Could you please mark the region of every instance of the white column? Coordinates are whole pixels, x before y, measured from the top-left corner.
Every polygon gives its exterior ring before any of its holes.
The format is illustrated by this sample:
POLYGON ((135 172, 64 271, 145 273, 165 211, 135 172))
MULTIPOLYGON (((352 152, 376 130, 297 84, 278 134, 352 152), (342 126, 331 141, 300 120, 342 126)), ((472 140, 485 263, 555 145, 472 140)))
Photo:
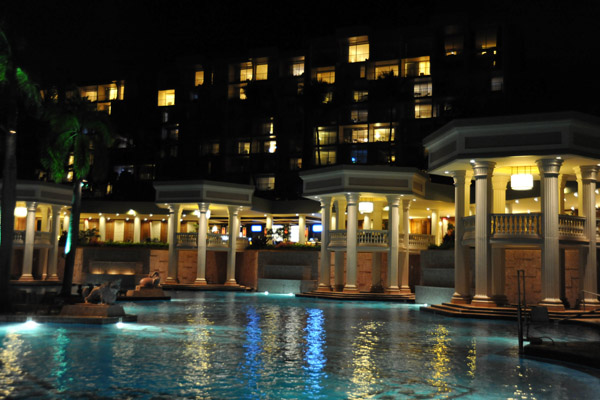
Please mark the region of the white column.
POLYGON ((63 221, 61 235, 62 233, 62 231, 67 232, 68 232, 70 220, 70 214, 66 213, 65 214, 63 218, 63 221))
MULTIPOLYGON (((273 224, 273 218, 271 214, 267 214, 266 219, 266 223, 265 228, 267 231, 272 230, 273 224)), ((268 241, 268 244, 272 244, 272 239, 268 241)))
POLYGON ((538 168, 542 179, 542 220, 543 233, 542 256, 542 300, 540 304, 556 309, 563 309, 564 307, 560 298, 561 288, 560 289, 561 280, 560 273, 558 216, 559 206, 557 202, 558 180, 558 176, 563 161, 555 158, 549 159, 541 159, 537 161, 538 168))
POLYGON ((492 200, 489 195, 491 191, 491 178, 495 164, 494 162, 486 161, 481 161, 473 164, 476 189, 475 237, 475 295, 472 302, 473 305, 486 306, 493 306, 496 304, 491 300, 492 290, 491 248, 489 238, 489 215, 491 210, 492 200))
POLYGON ((400 292, 398 284, 399 232, 399 216, 400 196, 395 195, 387 197, 389 209, 388 230, 389 251, 388 256, 387 287, 384 289, 386 293, 396 294, 400 292))
POLYGON ((411 203, 411 199, 402 199, 402 205, 403 217, 402 221, 403 229, 403 246, 404 250, 402 253, 402 261, 399 266, 399 285, 401 293, 410 293, 409 278, 409 263, 410 249, 409 242, 410 226, 409 211, 411 203))
POLYGON ((48 264, 48 271, 47 280, 52 281, 58 281, 59 279, 57 273, 58 244, 58 243, 61 232, 60 231, 60 212, 61 206, 53 205, 52 208, 52 215, 51 238, 51 245, 48 264))
POLYGON ((198 203, 199 215, 197 239, 198 239, 197 246, 197 276, 195 282, 198 285, 206 285, 207 283, 205 278, 206 272, 206 261, 207 239, 207 229, 208 225, 207 212, 209 208, 209 203, 198 203))
POLYGON ((178 253, 177 248, 178 218, 179 213, 181 206, 177 204, 169 205, 168 228, 168 242, 169 246, 168 257, 168 275, 166 283, 178 283, 178 253))
POLYGON ((559 214, 564 214, 565 209, 564 208, 564 190, 566 186, 567 180, 567 176, 563 174, 559 174, 558 179, 558 186, 559 184, 558 192, 558 196, 559 214))
POLYGON ((301 244, 305 244, 306 242, 305 229, 306 231, 306 216, 301 214, 298 218, 299 234, 299 239, 298 243, 301 244))
MULTIPOLYGON (((334 290, 338 291, 342 291, 344 286, 345 280, 344 272, 345 262, 345 252, 341 251, 335 251, 334 254, 334 290)), ((336 223, 335 230, 346 230, 346 203, 345 199, 339 199, 335 201, 336 205, 336 223)))
POLYGON ((136 214, 134 217, 134 222, 133 241, 135 243, 139 243, 141 239, 141 221, 139 215, 136 214))
POLYGON ((434 240, 434 244, 439 245, 441 242, 440 228, 439 211, 436 209, 432 209, 431 212, 431 235, 433 236, 434 240))
MULTIPOLYGON (((503 305, 508 303, 508 300, 505 294, 505 249, 501 247, 494 247, 492 250, 492 297, 497 305, 503 305)), ((506 195, 507 185, 510 180, 510 176, 496 175, 492 177, 493 200, 492 207, 493 214, 504 214, 506 210, 506 195)))
POLYGON ((103 215, 102 214, 99 218, 99 229, 100 241, 106 241, 106 217, 103 215))
POLYGON ((26 205, 27 209, 26 226, 23 261, 22 268, 22 274, 19 280, 22 281, 32 281, 33 279, 32 270, 35 235, 36 225, 35 227, 37 203, 35 202, 27 202, 26 205))
POLYGON ((331 291, 330 276, 330 268, 331 260, 330 251, 328 250, 330 225, 331 219, 331 197, 323 197, 320 199, 321 205, 321 222, 322 226, 321 239, 321 244, 320 263, 318 291, 331 291))
POLYGON ((581 176, 582 186, 578 196, 582 201, 582 211, 581 215, 586 218, 585 225, 585 234, 590 243, 581 247, 581 253, 580 286, 580 290, 579 297, 580 301, 585 302, 585 307, 591 306, 596 307, 600 306, 597 296, 592 293, 598 293, 597 286, 597 268, 596 235, 596 219, 595 196, 596 183, 598 172, 598 166, 595 165, 591 166, 579 166, 578 177, 581 176))
POLYGON ((239 206, 229 206, 228 209, 229 222, 228 229, 228 234, 229 238, 227 260, 227 272, 225 286, 237 286, 237 282, 235 278, 235 266, 237 242, 237 238, 239 235, 239 206))
POLYGON ((357 278, 357 241, 358 219, 358 207, 359 193, 350 193, 346 195, 348 212, 347 219, 346 266, 346 281, 343 292, 358 293, 357 278))
MULTIPOLYGON (((372 252, 371 287, 371 292, 382 292, 383 290, 381 280, 381 276, 382 252, 372 252)), ((383 221, 382 220, 382 215, 384 204, 383 202, 374 202, 374 210, 372 216, 372 228, 375 230, 382 230, 383 221)))
POLYGON ((471 289, 471 273, 467 259, 468 251, 468 246, 462 246, 462 238, 464 234, 464 218, 469 214, 470 198, 471 171, 453 171, 453 175, 455 190, 455 286, 455 290, 451 302, 455 304, 468 304, 471 300, 470 287, 471 289))

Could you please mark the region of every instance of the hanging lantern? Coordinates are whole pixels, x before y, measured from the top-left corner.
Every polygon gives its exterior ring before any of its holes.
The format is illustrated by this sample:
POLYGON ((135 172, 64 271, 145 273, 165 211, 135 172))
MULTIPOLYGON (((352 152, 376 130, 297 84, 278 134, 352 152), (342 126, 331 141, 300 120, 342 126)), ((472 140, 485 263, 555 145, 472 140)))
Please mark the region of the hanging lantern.
POLYGON ((374 205, 373 207, 373 202, 359 202, 358 207, 358 209, 361 214, 368 213, 372 213, 373 211, 374 205))
POLYGON ((521 167, 513 167, 511 172, 513 172, 511 175, 511 189, 517 191, 522 191, 531 190, 533 187, 533 176, 531 173, 531 167, 522 167, 523 171, 520 170, 521 167), (516 173, 514 173, 515 168, 516 168, 516 173))

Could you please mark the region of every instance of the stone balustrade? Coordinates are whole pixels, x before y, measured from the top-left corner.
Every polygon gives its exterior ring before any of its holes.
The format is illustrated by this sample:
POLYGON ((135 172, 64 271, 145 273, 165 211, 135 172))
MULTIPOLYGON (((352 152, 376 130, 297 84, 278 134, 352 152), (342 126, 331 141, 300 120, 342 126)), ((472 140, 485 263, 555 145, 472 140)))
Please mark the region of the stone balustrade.
MULTIPOLYGON (((197 232, 191 232, 189 233, 177 233, 177 248, 197 248, 197 232)), ((223 238, 222 234, 211 234, 207 234, 207 248, 210 250, 226 250, 228 245, 228 240, 223 238)), ((249 242, 248 237, 237 237, 236 242, 237 250, 243 250, 248 246, 249 242)))
MULTIPOLYGON (((51 232, 36 231, 34 237, 34 246, 52 246, 51 239, 51 232)), ((24 245, 25 241, 26 231, 14 231, 14 239, 13 243, 16 245, 24 245)))
MULTIPOLYGON (((429 246, 435 242, 435 237, 431 235, 423 234, 417 234, 409 233, 409 250, 425 250, 429 248, 429 246)), ((401 241, 403 237, 401 234, 401 241)))

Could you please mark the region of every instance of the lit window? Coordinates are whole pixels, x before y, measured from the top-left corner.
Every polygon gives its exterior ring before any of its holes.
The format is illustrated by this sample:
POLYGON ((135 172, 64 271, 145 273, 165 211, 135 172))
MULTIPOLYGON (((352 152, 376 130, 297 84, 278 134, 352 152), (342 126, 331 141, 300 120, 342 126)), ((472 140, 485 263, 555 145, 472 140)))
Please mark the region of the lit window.
POLYGON ((171 106, 175 105, 175 92, 174 88, 169 90, 159 90, 158 93, 158 106, 171 106))
POLYGON ((359 109, 361 110, 351 110, 351 120, 354 122, 364 122, 368 120, 368 110, 364 109, 359 109))
POLYGON ((402 70, 404 77, 425 76, 430 76, 430 59, 428 55, 423 57, 402 60, 403 67, 402 70))
POLYGON ((357 38, 352 38, 348 41, 350 42, 348 49, 349 51, 348 62, 350 63, 361 62, 366 61, 369 57, 369 44, 367 41, 366 37, 361 37, 357 38))
POLYGON ((379 66, 375 66, 375 75, 376 79, 380 79, 385 77, 389 75, 394 76, 399 76, 399 69, 398 65, 383 65, 379 66))
POLYGON ((328 104, 332 102, 333 98, 333 93, 332 91, 328 91, 324 94, 323 101, 324 104, 328 104))
POLYGON ((220 144, 218 143, 212 143, 210 149, 210 153, 214 155, 218 155, 219 153, 220 148, 220 144))
POLYGON ((273 122, 266 122, 268 123, 263 123, 261 126, 261 133, 264 135, 272 135, 274 131, 273 128, 273 122))
POLYGON ((250 152, 251 143, 247 141, 240 141, 242 142, 238 142, 238 154, 249 154, 250 152))
POLYGON ((81 96, 82 98, 86 98, 91 102, 96 102, 98 99, 98 93, 97 88, 98 87, 95 86, 91 87, 81 88, 81 96))
POLYGON ((491 80, 491 90, 494 91, 502 91, 503 89, 503 77, 493 77, 491 80))
POLYGON ((109 102, 105 102, 101 103, 97 103, 97 110, 105 112, 110 115, 111 113, 111 103, 109 102))
POLYGON ((292 76, 301 76, 304 74, 305 66, 304 68, 304 63, 303 61, 301 62, 294 62, 292 65, 292 76))
POLYGON ((244 85, 238 88, 240 89, 239 90, 238 95, 240 100, 246 100, 247 98, 244 85))
POLYGON ((353 95, 354 102, 363 102, 368 100, 368 91, 355 91, 354 90, 353 95))
POLYGON ((415 82, 414 87, 414 97, 427 97, 432 96, 432 83, 430 82, 415 82))
POLYGON ((253 74, 252 67, 251 63, 244 63, 240 65, 240 80, 241 82, 250 81, 253 79, 253 74))
POLYGON ((111 100, 116 100, 118 95, 118 91, 116 86, 117 85, 113 84, 107 89, 108 93, 108 99, 111 100))
POLYGON ((431 104, 423 103, 417 103, 419 104, 415 104, 415 118, 421 119, 424 118, 431 118, 432 116, 432 106, 431 104))
POLYGON ((204 83, 204 71, 202 70, 197 70, 199 71, 195 71, 195 86, 203 85, 204 83))
POLYGON ((497 46, 497 33, 496 28, 489 28, 480 31, 476 33, 476 38, 475 40, 477 49, 484 50, 498 47, 497 46))
POLYGON ((322 150, 317 149, 315 152, 315 160, 316 165, 326 165, 335 164, 336 162, 336 151, 327 149, 329 150, 320 149, 322 150))
POLYGON ((276 142, 275 140, 272 140, 264 142, 264 152, 271 153, 271 154, 275 153, 277 148, 276 142))
POLYGON ((315 137, 315 145, 320 145, 337 144, 337 131, 332 129, 327 129, 318 127, 315 137))
POLYGON ((269 177, 258 177, 257 180, 256 184, 257 190, 263 191, 268 190, 274 190, 275 188, 275 177, 271 176, 267 176, 269 177))
POLYGON ((378 128, 374 128, 373 135, 373 141, 376 142, 385 142, 394 141, 395 139, 395 130, 396 129, 387 127, 388 128, 382 127, 378 128), (391 132, 391 139, 390 136, 390 130, 391 132))
POLYGON ((456 35, 454 36, 450 36, 445 38, 444 47, 446 56, 457 55, 463 52, 463 44, 464 40, 462 35, 456 35))
POLYGON ((335 82, 335 70, 331 69, 327 70, 325 70, 317 72, 316 79, 317 77, 317 81, 326 83, 330 84, 334 84, 335 82))
POLYGON ((268 64, 258 64, 256 67, 256 80, 267 80, 268 76, 268 64))
POLYGON ((368 143, 369 139, 368 128, 358 128, 356 129, 345 130, 345 141, 348 143, 368 143))
POLYGON ((290 169, 293 170, 300 170, 302 167, 302 158, 291 158, 290 161, 290 169))

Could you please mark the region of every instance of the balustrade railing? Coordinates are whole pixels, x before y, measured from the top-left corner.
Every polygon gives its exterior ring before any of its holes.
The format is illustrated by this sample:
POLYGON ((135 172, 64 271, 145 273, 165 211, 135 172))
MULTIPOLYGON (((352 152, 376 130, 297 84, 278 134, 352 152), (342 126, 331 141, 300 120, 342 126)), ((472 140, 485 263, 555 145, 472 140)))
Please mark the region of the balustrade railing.
MULTIPOLYGON (((177 233, 177 247, 197 247, 197 232, 193 232, 189 233, 177 233)), ((223 236, 221 234, 217 234, 209 233, 207 236, 207 248, 226 248, 229 242, 228 239, 223 239, 223 236)), ((236 237, 236 245, 238 249, 247 247, 249 243, 248 237, 236 237)))
POLYGON ((222 235, 220 234, 209 233, 208 235, 207 233, 207 247, 211 248, 218 247, 227 247, 228 241, 227 239, 223 239, 222 235))
MULTIPOLYGON (((409 233, 409 249, 418 250, 425 250, 432 244, 433 244, 435 239, 434 236, 425 234, 417 234, 409 233)), ((401 238, 402 241, 402 235, 401 238)))
POLYGON ((472 239, 475 237, 475 216, 469 216, 467 217, 463 217, 463 240, 467 240, 472 239))
MULTIPOLYGON (((51 232, 34 231, 34 244, 39 245, 51 245, 51 232)), ((24 244, 25 242, 26 231, 14 231, 13 239, 14 237, 14 243, 19 244, 24 244)))
POLYGON ((490 221, 491 237, 494 238, 514 236, 523 237, 523 236, 536 238, 541 237, 542 227, 541 229, 542 219, 542 213, 529 213, 525 214, 490 214, 490 221))
POLYGON ((585 226, 585 217, 572 216, 568 215, 559 215, 559 236, 561 239, 582 240, 586 239, 584 230, 585 226))
POLYGON ((196 247, 197 245, 197 233, 195 232, 192 232, 188 233, 177 233, 177 246, 180 247, 196 247))
POLYGON ((25 231, 16 231, 15 229, 14 234, 14 242, 19 243, 24 243, 25 241, 25 231))
POLYGON ((357 233, 357 241, 359 246, 367 246, 386 247, 389 245, 388 236, 388 230, 358 230, 357 233))
POLYGON ((345 247, 347 238, 346 232, 348 231, 344 230, 330 230, 329 233, 329 242, 328 246, 337 247, 345 247))

